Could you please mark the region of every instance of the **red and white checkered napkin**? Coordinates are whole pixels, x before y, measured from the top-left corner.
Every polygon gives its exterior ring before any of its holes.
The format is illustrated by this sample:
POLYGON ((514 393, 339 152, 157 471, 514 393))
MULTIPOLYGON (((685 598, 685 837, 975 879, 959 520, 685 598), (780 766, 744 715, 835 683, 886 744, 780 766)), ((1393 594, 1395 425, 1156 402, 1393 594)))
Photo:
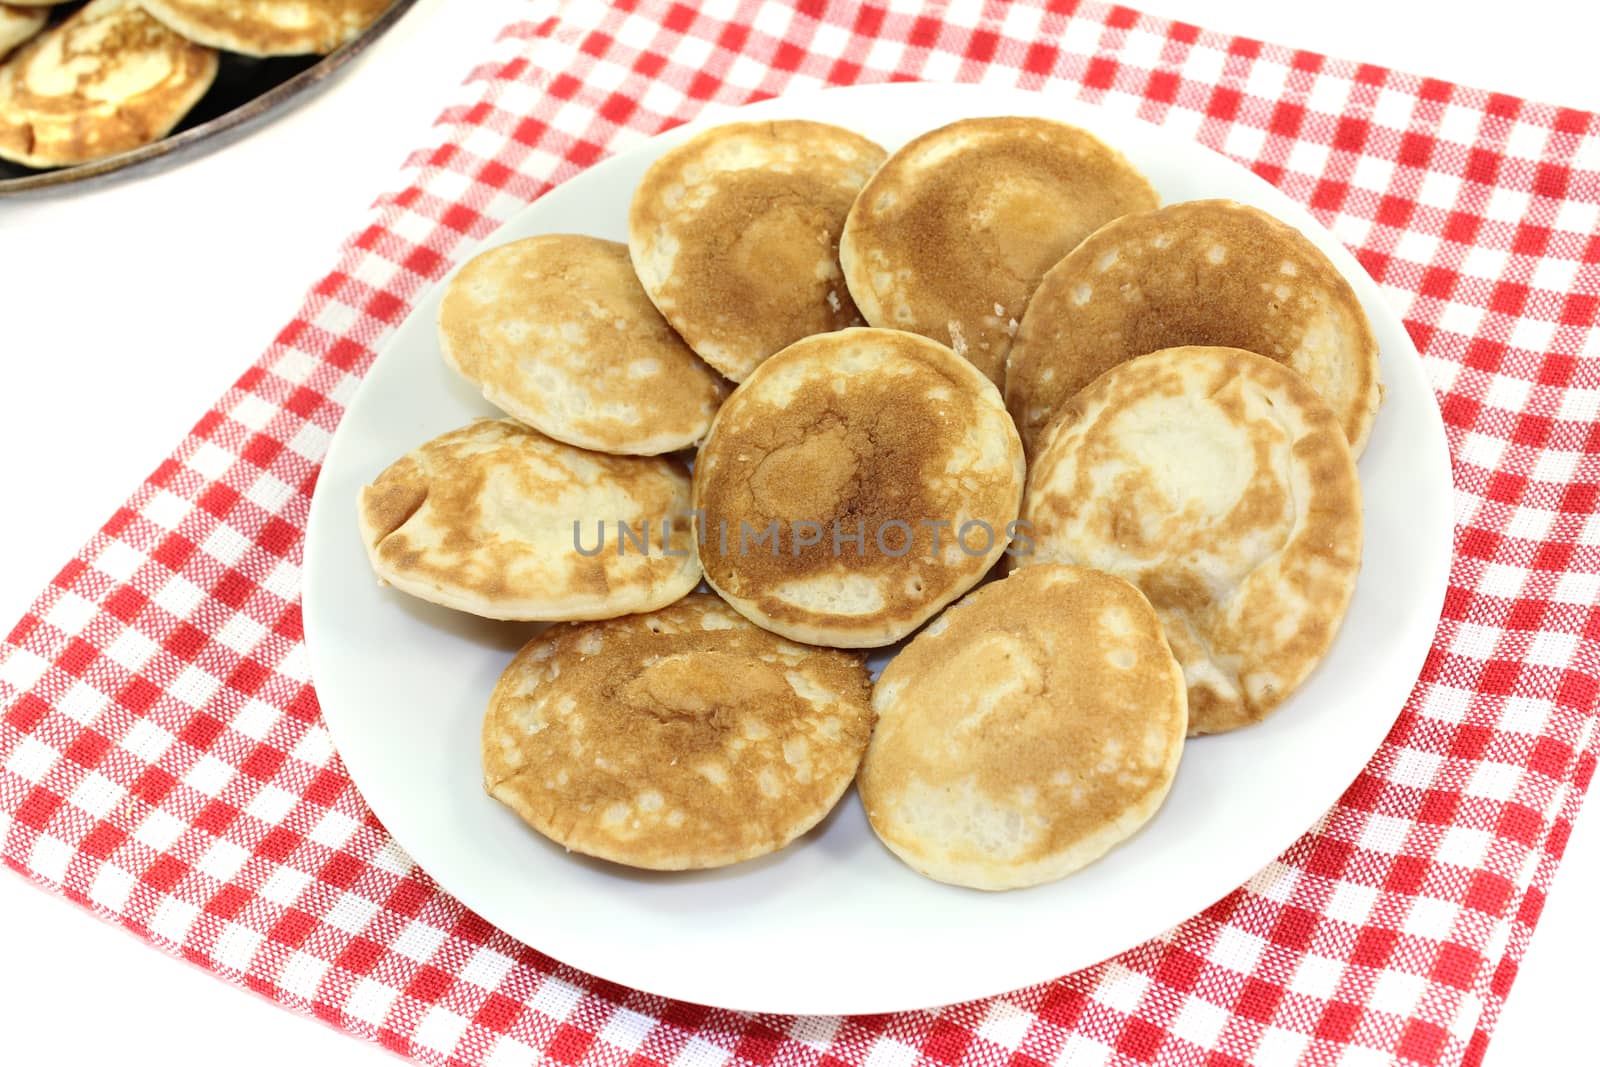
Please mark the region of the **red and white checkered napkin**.
POLYGON ((1040 1063, 1475 1063, 1481 1056, 1595 765, 1600 583, 1600 235, 1600 117, 1214 34, 1107 6, 959 3, 922 16, 880 6, 745 2, 698 15, 692 6, 639 1, 537 9, 542 21, 517 24, 467 85, 473 102, 446 111, 440 145, 413 157, 404 190, 387 198, 264 355, 41 595, 0 652, 0 835, 5 863, 160 945, 273 999, 429 1063, 866 1065, 1040 1063), (735 103, 797 87, 891 78, 1047 85, 1175 129, 1242 161, 1311 207, 1360 257, 1404 316, 1440 398, 1455 462, 1459 532, 1447 603, 1432 653, 1387 742, 1336 807, 1275 863, 1198 917, 1105 963, 1044 985, 942 1010, 859 1018, 753 1017, 662 1000, 584 976, 499 933, 439 890, 371 817, 328 743, 307 669, 298 604, 304 524, 319 462, 343 408, 380 343, 462 249, 554 183, 717 100, 735 103))

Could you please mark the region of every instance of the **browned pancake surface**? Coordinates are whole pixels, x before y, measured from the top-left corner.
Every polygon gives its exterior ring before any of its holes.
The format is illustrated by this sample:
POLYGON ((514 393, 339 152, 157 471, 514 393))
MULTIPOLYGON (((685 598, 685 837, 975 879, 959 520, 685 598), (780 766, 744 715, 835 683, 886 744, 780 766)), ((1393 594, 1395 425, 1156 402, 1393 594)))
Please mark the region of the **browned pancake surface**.
POLYGON ((885 156, 881 148, 849 130, 808 120, 736 123, 715 127, 668 151, 651 166, 634 193, 629 216, 629 246, 640 281, 664 316, 700 356, 733 381, 743 380, 763 359, 800 338, 862 323, 838 267, 838 236, 857 193, 885 156))
POLYGON ((1122 155, 1082 129, 1045 119, 1017 117, 963 119, 923 135, 896 152, 874 176, 850 213, 840 249, 851 293, 869 324, 921 333, 962 353, 996 384, 1002 384, 1007 350, 1030 295, 1044 273, 1091 231, 1121 214, 1153 208, 1159 201, 1154 189, 1122 155))
POLYGON ((604 622, 551 628, 533 639, 507 668, 492 697, 482 731, 486 789, 540 832, 568 848, 631 866, 671 870, 720 866, 780 849, 823 819, 851 782, 871 733, 869 682, 860 655, 796 645, 756 628, 712 595, 694 595, 658 612, 604 622))
POLYGON ((1187 345, 1235 347, 1271 357, 1307 377, 1333 409, 1358 456, 1380 403, 1376 342, 1355 292, 1323 253, 1298 231, 1257 209, 1222 199, 1181 203, 1119 219, 1089 237, 1046 274, 1023 319, 1010 356, 1006 384, 1007 402, 1031 455, 1054 414, 1076 392, 1116 363, 1159 349, 1187 345))
POLYGON ((221 49, 253 56, 265 56, 331 52, 357 35, 389 7, 392 0, 139 0, 151 14, 191 40, 221 49))
POLYGON ((440 305, 439 332, 445 360, 481 387, 486 398, 509 414, 559 440, 586 448, 613 453, 654 454, 691 447, 703 437, 730 386, 688 348, 652 305, 636 279, 624 244, 581 235, 543 235, 505 244, 478 255, 453 276, 440 305))
POLYGON ((145 145, 165 136, 209 89, 217 73, 218 57, 211 49, 194 44, 161 25, 131 0, 94 0, 20 49, 0 67, 0 157, 34 167, 64 166, 96 160, 145 145))
POLYGON ((1190 731, 1212 734, 1256 722, 1278 708, 1325 655, 1339 628, 1358 578, 1362 537, 1360 490, 1350 449, 1334 414, 1302 377, 1273 360, 1237 349, 1188 347, 1155 352, 1115 366, 1069 402, 1031 467, 1023 517, 1029 524, 1036 557, 1097 568, 1126 578, 1141 589, 1159 612, 1188 681, 1190 731))
POLYGON ((1020 445, 993 386, 950 350, 920 336, 896 331, 858 329, 808 338, 768 360, 726 401, 696 462, 695 501, 702 514, 701 556, 708 580, 741 611, 762 625, 798 640, 852 647, 888 644, 903 636, 980 579, 1005 548, 1020 499, 1023 474, 1020 445), (809 539, 798 523, 817 523, 817 544, 796 544, 809 539), (968 523, 966 542, 970 552, 959 547, 957 538, 968 523), (755 540, 775 526, 776 539, 755 540))
POLYGON ((889 848, 917 870, 940 880, 985 889, 1017 888, 1059 878, 1092 861, 1137 829, 1154 813, 1170 787, 1183 746, 1186 724, 1184 682, 1155 612, 1137 589, 1120 579, 1096 571, 1050 563, 1023 568, 959 601, 919 634, 884 668, 872 699, 878 722, 858 784, 872 827, 889 848))
POLYGON ((359 527, 375 573, 398 589, 431 602, 491 618, 545 620, 606 618, 661 607, 686 595, 698 583, 700 572, 693 545, 689 472, 674 458, 605 455, 568 446, 512 421, 480 419, 425 443, 384 470, 359 496, 359 527), (636 541, 619 540, 618 523, 630 528, 636 541))

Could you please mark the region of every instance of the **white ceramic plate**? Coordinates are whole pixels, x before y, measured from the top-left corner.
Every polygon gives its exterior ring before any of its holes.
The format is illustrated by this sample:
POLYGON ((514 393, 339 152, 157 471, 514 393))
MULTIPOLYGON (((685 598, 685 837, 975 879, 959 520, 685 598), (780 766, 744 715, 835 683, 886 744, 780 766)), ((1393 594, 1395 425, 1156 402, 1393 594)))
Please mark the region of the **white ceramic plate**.
MULTIPOLYGON (((1157 186, 1165 202, 1222 196, 1257 205, 1307 232, 1354 284, 1378 335, 1387 398, 1360 467, 1366 510, 1366 551, 1361 579, 1341 633, 1324 663, 1278 714, 1254 728, 1190 742, 1166 805, 1144 830, 1094 866, 1053 885, 998 895, 947 887, 916 875, 877 843, 853 791, 820 827, 778 855, 716 871, 678 874, 639 873, 567 853, 532 831, 481 789, 480 721, 493 683, 533 627, 486 622, 425 604, 375 583, 358 540, 354 504, 359 487, 416 444, 492 410, 441 362, 434 330, 441 287, 423 299, 382 352, 340 426, 321 475, 307 534, 305 621, 321 706, 339 753, 376 815, 425 870, 473 910, 523 941, 577 968, 647 991, 711 1005, 783 1013, 866 1013, 934 1006, 1018 988, 1097 962, 1181 922, 1247 880, 1314 823, 1361 771, 1405 702, 1431 641, 1445 590, 1452 535, 1450 466, 1442 424, 1418 356, 1396 316, 1350 254, 1287 197, 1219 154, 1151 126, 1047 95, 1016 90, 906 84, 830 90, 741 108, 738 118, 805 117, 852 127, 892 149, 928 129, 967 115, 1039 114, 1080 124, 1121 149, 1157 186)), ((584 232, 621 241, 633 185, 658 153, 731 113, 723 111, 594 166, 523 210, 486 242, 490 245, 545 232, 584 232)))

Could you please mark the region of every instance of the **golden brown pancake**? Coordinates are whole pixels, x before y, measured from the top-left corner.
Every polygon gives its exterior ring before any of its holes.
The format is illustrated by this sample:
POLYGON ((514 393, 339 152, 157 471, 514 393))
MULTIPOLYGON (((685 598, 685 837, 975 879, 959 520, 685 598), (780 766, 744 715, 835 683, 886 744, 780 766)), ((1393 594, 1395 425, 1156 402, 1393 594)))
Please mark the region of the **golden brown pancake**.
POLYGON ((1002 385, 1007 351, 1029 298, 1044 273, 1095 228, 1125 213, 1151 209, 1160 202, 1154 189, 1122 155, 1082 129, 1041 118, 997 117, 961 120, 920 136, 895 153, 872 179, 852 209, 840 242, 841 261, 852 297, 870 325, 920 332, 966 356, 994 383, 1002 385))
POLYGON ((494 691, 482 731, 486 789, 538 831, 569 849, 631 866, 665 870, 699 869, 729 864, 778 850, 820 822, 848 788, 872 731, 868 676, 859 655, 792 644, 753 626, 714 596, 699 593, 655 613, 596 623, 552 627, 533 639, 513 660, 494 691))
POLYGON ((0 66, 0 158, 33 167, 55 167, 91 161, 136 148, 164 137, 208 90, 216 75, 219 59, 214 51, 187 41, 150 17, 132 0, 94 0, 61 23, 38 36, 0 66))
POLYGON ((886 155, 880 147, 846 129, 805 120, 735 123, 712 128, 662 155, 649 169, 634 194, 629 215, 629 245, 635 270, 654 304, 697 353, 728 378, 740 382, 767 356, 808 335, 862 324, 837 264, 839 232, 856 194, 886 155))
POLYGON ((694 496, 701 519, 700 553, 707 580, 740 612, 760 625, 795 640, 844 647, 879 647, 903 637, 979 580, 1007 548, 1024 477, 1020 444, 993 385, 948 348, 914 334, 874 329, 852 329, 799 341, 762 364, 726 401, 696 462, 694 496))
POLYGON ((15 48, 37 35, 45 27, 49 17, 48 9, 41 7, 15 6, 0 3, 0 60, 15 48))
POLYGON ((1023 568, 959 601, 910 642, 885 668, 872 694, 877 725, 857 784, 872 827, 887 847, 914 869, 937 880, 987 890, 1020 888, 1058 879, 1092 862, 1140 828, 1159 809, 1176 773, 1186 730, 1185 682, 1155 612, 1139 591, 1121 579, 1088 569, 1048 563, 1023 568))
POLYGON ((1188 681, 1190 732, 1217 733, 1248 725, 1273 712, 1301 683, 1330 648, 1354 590, 1361 559, 1362 526, 1360 490, 1349 445, 1335 415, 1305 379, 1281 364, 1254 353, 1215 346, 1161 350, 1114 366, 1068 402, 1031 466, 1024 510, 1036 559, 1068 562, 1109 572, 1135 583, 1156 607, 1188 681))
POLYGON ((1354 290, 1322 252, 1298 231, 1257 209, 1225 200, 1184 202, 1117 220, 1093 234, 1048 272, 1027 309, 1011 351, 1006 382, 1007 402, 1031 455, 1055 412, 1076 392, 1114 364, 1162 348, 1186 345, 1237 347, 1269 356, 1305 375, 1335 411, 1356 455, 1361 453, 1380 402, 1376 341, 1354 290))
POLYGON ((702 439, 730 386, 687 347, 650 302, 634 275, 626 245, 587 236, 545 234, 486 250, 462 267, 446 288, 439 315, 439 333, 445 361, 480 387, 487 399, 508 414, 558 440, 584 448, 613 453, 651 455, 691 447, 702 439))
POLYGON ((254 56, 268 56, 331 52, 357 35, 389 7, 392 0, 140 0, 150 13, 175 31, 192 40, 219 49, 254 56))
POLYGON ((360 529, 372 566, 379 577, 399 590, 440 605, 491 618, 530 620, 598 619, 660 608, 688 594, 700 579, 689 513, 690 478, 682 463, 667 457, 621 457, 586 451, 553 440, 511 420, 480 419, 427 442, 387 468, 359 494, 360 529))

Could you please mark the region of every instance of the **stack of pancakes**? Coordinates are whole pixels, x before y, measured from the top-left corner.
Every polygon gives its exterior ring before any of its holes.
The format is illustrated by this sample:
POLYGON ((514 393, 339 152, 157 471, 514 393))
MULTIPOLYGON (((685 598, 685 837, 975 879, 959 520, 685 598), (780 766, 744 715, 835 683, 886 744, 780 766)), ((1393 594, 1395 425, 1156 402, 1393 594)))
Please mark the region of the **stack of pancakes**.
POLYGON ((1154 189, 1123 156, 1085 131, 1042 118, 968 119, 925 134, 891 155, 853 132, 809 121, 738 123, 709 129, 659 157, 634 193, 626 246, 580 235, 545 235, 488 249, 449 281, 438 320, 442 357, 509 417, 479 420, 417 447, 362 490, 359 527, 376 574, 402 592, 487 617, 552 622, 513 659, 490 700, 482 738, 487 789, 543 834, 568 848, 628 865, 675 870, 728 864, 781 848, 818 823, 855 779, 873 829, 893 854, 932 879, 991 890, 1040 884, 1077 870, 1138 830, 1164 801, 1188 737, 1246 727, 1278 709, 1331 647, 1357 579, 1363 523, 1355 464, 1379 405, 1376 343, 1352 288, 1306 236, 1261 211, 1225 200, 1159 205, 1154 189), (905 642, 874 684, 861 651, 905 642))
POLYGON ((388 7, 392 0, 93 0, 80 6, 51 0, 5 0, 0 11, 0 158, 31 167, 50 168, 94 161, 156 141, 170 133, 207 93, 217 78, 221 52, 256 57, 328 53, 354 37, 388 7))

